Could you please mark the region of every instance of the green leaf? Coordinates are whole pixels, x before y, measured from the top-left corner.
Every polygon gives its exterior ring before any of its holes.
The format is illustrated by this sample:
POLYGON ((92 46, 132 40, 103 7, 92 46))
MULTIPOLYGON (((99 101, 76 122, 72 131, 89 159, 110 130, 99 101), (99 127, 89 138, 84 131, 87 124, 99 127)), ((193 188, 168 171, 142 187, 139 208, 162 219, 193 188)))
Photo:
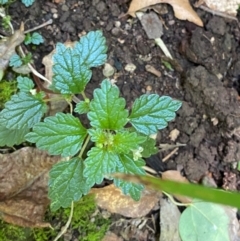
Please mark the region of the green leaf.
MULTIPOLYGON (((143 166, 145 166, 145 164, 144 160, 140 159, 133 161, 133 157, 129 155, 123 154, 121 155, 120 156, 120 160, 117 165, 116 172, 130 174, 135 174, 144 175, 145 173, 143 166)), ((114 179, 114 184, 122 190, 125 195, 129 194, 133 199, 137 201, 139 200, 141 196, 141 192, 144 188, 144 186, 140 184, 137 184, 122 180, 115 178, 114 179)))
POLYGON ((185 209, 180 218, 179 227, 179 232, 182 240, 185 241, 193 240, 202 241, 231 241, 229 234, 229 226, 231 225, 231 221, 229 217, 225 211, 224 207, 216 204, 203 202, 199 201, 195 201, 194 203, 190 205, 187 209, 185 209))
POLYGON ((46 117, 43 122, 36 124, 33 128, 33 132, 26 135, 26 139, 30 142, 36 143, 36 144, 39 149, 46 150, 52 155, 71 156, 75 155, 79 151, 86 136, 87 132, 80 122, 78 118, 73 117, 71 114, 57 113, 56 116, 46 117))
POLYGON ((49 197, 51 200, 51 211, 55 211, 61 207, 66 208, 70 206, 72 201, 78 201, 81 197, 89 192, 90 187, 86 183, 86 179, 83 175, 84 165, 83 161, 80 158, 76 157, 67 161, 63 161, 54 165, 49 173, 50 177, 49 184, 49 197))
POLYGON ((14 54, 10 57, 9 64, 11 67, 20 67, 23 63, 21 57, 17 54, 16 53, 14 54))
POLYGON ((2 122, 1 123, 9 129, 17 129, 30 128, 40 121, 43 115, 46 111, 46 105, 43 101, 39 95, 34 96, 29 93, 27 93, 21 92, 17 94, 12 96, 10 101, 9 101, 5 104, 5 108, 0 112, 0 118, 2 122))
POLYGON ((21 144, 24 140, 25 142, 25 135, 30 131, 28 128, 18 129, 8 129, 3 125, 0 124, 0 146, 7 146, 12 147, 12 146, 21 144))
POLYGON ((40 34, 36 32, 34 32, 31 37, 31 40, 32 44, 38 45, 44 42, 44 40, 41 34, 40 34))
POLYGON ((93 147, 87 154, 88 156, 84 162, 85 164, 84 176, 87 178, 87 182, 89 186, 93 186, 95 183, 100 184, 105 176, 106 175, 112 173, 116 171, 116 166, 118 159, 118 155, 113 152, 108 151, 108 150, 97 147, 93 147))
POLYGON ((77 104, 75 108, 74 111, 75 112, 79 114, 84 114, 88 112, 89 110, 89 103, 85 101, 81 101, 78 103, 77 104))
POLYGON ((65 94, 76 94, 82 92, 85 88, 86 85, 89 81, 91 79, 92 73, 89 68, 89 66, 84 65, 81 63, 81 59, 74 49, 65 46, 64 44, 58 43, 56 46, 56 52, 53 56, 53 63, 54 61, 53 70, 53 88, 57 89, 60 93, 65 94))
POLYGON ((175 113, 181 106, 181 102, 173 99, 167 96, 160 97, 156 94, 149 94, 151 95, 144 94, 140 98, 136 99, 134 103, 132 108, 132 112, 130 116, 130 122, 137 131, 146 135, 157 133, 157 130, 164 129, 167 125, 167 123, 175 118, 175 113))
POLYGON ((124 132, 119 132, 114 136, 113 145, 114 151, 118 153, 123 153, 127 154, 131 151, 137 149, 138 149, 139 145, 145 141, 146 137, 140 136, 136 134, 138 133, 132 132, 122 131, 124 132))
POLYGON ((81 64, 83 64, 89 67, 96 67, 101 65, 105 63, 107 58, 106 51, 107 51, 106 40, 102 35, 102 31, 91 31, 86 35, 82 37, 81 37, 80 41, 76 44, 76 49, 81 57, 81 64))
POLYGON ((17 78, 18 86, 17 84, 18 89, 22 92, 30 92, 30 89, 31 91, 34 87, 34 84, 32 80, 30 78, 26 77, 18 76, 17 78))
POLYGON ((27 7, 31 6, 34 2, 36 0, 21 0, 23 4, 27 7))
POLYGON ((142 157, 147 158, 159 152, 158 148, 156 146, 156 140, 152 139, 154 138, 147 137, 145 141, 141 144, 141 146, 143 149, 142 154, 141 152, 142 156, 142 157))
POLYGON ((10 1, 8 0, 0 0, 0 4, 3 4, 1 5, 8 3, 10 1))
POLYGON ((94 97, 90 104, 90 112, 88 113, 88 117, 91 123, 91 126, 102 129, 117 130, 121 129, 127 122, 128 111, 124 109, 126 104, 124 99, 119 97, 119 89, 115 86, 113 86, 106 78, 101 85, 101 89, 96 89, 94 92, 94 97))
POLYGON ((101 147, 105 146, 106 147, 113 144, 113 134, 109 132, 105 131, 101 129, 88 129, 88 132, 91 137, 91 141, 96 143, 97 146, 101 146, 101 147))
POLYGON ((28 33, 25 35, 24 44, 27 45, 31 44, 31 39, 32 41, 31 35, 32 34, 28 33))
POLYGON ((170 194, 187 196, 190 197, 200 199, 206 201, 235 207, 240 208, 240 194, 237 192, 231 192, 199 185, 187 183, 183 183, 169 180, 161 180, 163 179, 153 177, 136 175, 120 175, 122 176, 115 175, 119 178, 133 182, 137 183, 141 183, 150 187, 157 190, 164 191, 170 194))

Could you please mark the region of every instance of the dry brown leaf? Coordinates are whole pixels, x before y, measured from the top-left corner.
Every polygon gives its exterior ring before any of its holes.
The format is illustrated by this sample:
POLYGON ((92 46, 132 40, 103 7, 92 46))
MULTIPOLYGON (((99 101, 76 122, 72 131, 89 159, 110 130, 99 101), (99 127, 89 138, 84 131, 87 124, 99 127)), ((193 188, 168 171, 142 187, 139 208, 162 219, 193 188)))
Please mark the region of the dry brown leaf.
POLYGON ((187 20, 196 24, 196 25, 203 26, 203 22, 202 21, 197 14, 193 9, 190 4, 188 0, 132 0, 132 1, 129 8, 127 13, 134 17, 136 16, 135 13, 136 12, 142 9, 147 7, 151 7, 153 5, 161 3, 165 3, 169 4, 173 7, 174 13, 176 18, 183 20, 187 20))
POLYGON ((129 196, 124 195, 119 188, 115 187, 113 184, 102 188, 95 188, 91 189, 90 193, 94 193, 96 196, 96 201, 98 206, 102 208, 107 210, 112 213, 117 213, 127 217, 135 218, 142 217, 149 213, 159 200, 160 194, 156 192, 147 190, 146 189, 142 192, 142 196, 140 200, 139 201, 135 201, 129 196))
POLYGON ((4 221, 17 225, 27 227, 45 227, 50 225, 42 221, 47 207, 49 205, 48 192, 48 172, 51 167, 61 159, 57 156, 49 156, 46 152, 30 147, 26 147, 10 154, 0 154, 0 213, 4 221))
POLYGON ((22 29, 16 31, 15 32, 12 36, 4 38, 0 40, 0 70, 4 71, 8 66, 10 58, 15 52, 15 48, 19 45, 24 41, 25 37, 24 33, 22 29))
POLYGON ((237 15, 237 11, 239 7, 240 3, 240 0, 201 0, 201 2, 205 2, 206 5, 211 9, 216 11, 223 12, 230 15, 235 16, 237 15))
MULTIPOLYGON (((189 183, 189 181, 184 177, 183 177, 179 171, 171 170, 167 171, 166 171, 162 173, 162 179, 165 180, 169 180, 185 183, 189 183)), ((192 201, 192 199, 191 198, 178 195, 174 195, 175 199, 176 198, 183 203, 191 203, 192 201)))

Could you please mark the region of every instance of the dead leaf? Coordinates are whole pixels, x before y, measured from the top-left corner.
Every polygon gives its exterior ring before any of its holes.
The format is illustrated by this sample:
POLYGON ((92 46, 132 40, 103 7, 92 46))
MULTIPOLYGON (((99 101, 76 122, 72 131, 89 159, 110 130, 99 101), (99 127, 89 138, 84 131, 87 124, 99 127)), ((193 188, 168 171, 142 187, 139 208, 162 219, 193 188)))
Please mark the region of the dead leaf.
MULTIPOLYGON (((171 170, 167 171, 166 171, 162 173, 162 179, 165 180, 170 180, 178 182, 186 183, 190 183, 189 182, 185 177, 183 177, 179 171, 171 170)), ((183 203, 191 203, 192 201, 192 199, 191 198, 178 195, 174 195, 175 199, 176 198, 183 203)))
POLYGON ((0 154, 0 212, 4 221, 17 225, 27 227, 45 227, 50 225, 47 223, 43 222, 44 215, 47 207, 49 205, 48 192, 48 172, 51 167, 61 159, 57 156, 49 156, 46 152, 30 147, 26 147, 10 154, 0 154))
POLYGON ((179 230, 179 222, 181 214, 177 206, 170 201, 170 200, 161 198, 163 199, 160 200, 160 224, 161 232, 159 241, 181 241, 178 230, 179 230))
POLYGON ((4 38, 0 40, 0 71, 4 71, 8 66, 10 58, 15 52, 15 48, 23 42, 25 38, 23 27, 20 28, 22 29, 15 31, 15 32, 12 36, 4 38))
POLYGON ((152 209, 157 203, 159 199, 160 194, 154 191, 150 191, 145 189, 142 193, 142 197, 139 201, 135 201, 129 196, 124 195, 119 188, 115 187, 113 184, 102 188, 92 188, 90 192, 90 193, 94 193, 96 196, 96 201, 98 206, 102 208, 107 210, 112 213, 116 213, 120 214, 124 216, 133 218, 142 217, 149 213, 152 209))
POLYGON ((132 1, 129 8, 127 13, 131 16, 136 17, 135 13, 140 10, 147 7, 149 8, 153 5, 161 3, 165 3, 170 4, 173 8, 176 19, 177 18, 181 20, 187 20, 196 24, 196 25, 203 26, 203 22, 202 21, 197 14, 193 9, 190 4, 188 0, 132 0, 132 1))
POLYGON ((210 8, 210 9, 221 12, 234 16, 238 15, 237 14, 237 11, 239 7, 240 3, 240 0, 220 0, 222 1, 216 0, 202 0, 199 2, 204 3, 210 8))

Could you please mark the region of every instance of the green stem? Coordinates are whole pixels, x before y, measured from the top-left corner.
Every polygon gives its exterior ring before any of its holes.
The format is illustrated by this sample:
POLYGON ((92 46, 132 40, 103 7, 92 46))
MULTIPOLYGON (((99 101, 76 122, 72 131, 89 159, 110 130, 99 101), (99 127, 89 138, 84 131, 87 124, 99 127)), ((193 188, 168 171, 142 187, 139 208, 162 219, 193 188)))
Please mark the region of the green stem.
POLYGON ((86 96, 84 91, 81 92, 81 93, 85 101, 88 100, 87 96, 86 96))
POLYGON ((171 202, 177 206, 189 206, 192 204, 190 203, 180 203, 175 201, 171 195, 163 191, 161 192, 163 193, 168 197, 171 202))
POLYGON ((79 158, 82 158, 82 156, 86 148, 88 143, 89 143, 90 139, 90 135, 88 135, 87 138, 86 138, 81 150, 79 154, 79 158))

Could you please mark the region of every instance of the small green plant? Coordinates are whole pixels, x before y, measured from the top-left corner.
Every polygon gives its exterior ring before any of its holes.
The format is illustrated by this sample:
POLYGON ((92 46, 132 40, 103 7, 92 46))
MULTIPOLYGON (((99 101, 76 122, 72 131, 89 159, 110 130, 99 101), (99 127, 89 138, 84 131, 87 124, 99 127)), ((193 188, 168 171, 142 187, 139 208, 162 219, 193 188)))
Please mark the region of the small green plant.
POLYGON ((34 143, 39 149, 48 151, 52 155, 59 155, 68 159, 54 165, 50 172, 49 191, 49 196, 51 200, 51 209, 55 211, 61 207, 69 207, 73 201, 78 201, 82 196, 87 194, 93 185, 101 183, 104 178, 112 179, 115 185, 135 200, 139 200, 144 185, 131 183, 112 177, 112 173, 120 172, 128 174, 145 174, 143 167, 145 163, 143 158, 155 152, 154 141, 149 142, 149 136, 166 127, 169 121, 175 118, 175 112, 181 107, 181 102, 166 96, 161 97, 156 94, 145 94, 135 100, 129 114, 124 98, 119 96, 119 88, 107 79, 103 80, 100 87, 94 91, 92 100, 87 98, 84 91, 92 75, 91 68, 105 64, 107 47, 101 31, 93 31, 84 36, 72 47, 67 47, 59 42, 56 46, 56 52, 53 56, 53 77, 51 89, 58 93, 60 98, 64 98, 70 105, 70 113, 61 113, 42 119, 47 110, 47 104, 49 100, 44 92, 33 92, 34 81, 26 77, 17 77, 19 92, 12 96, 0 113, 1 126, 5 129, 5 134, 1 144, 5 141, 5 146, 14 139, 16 143, 27 141, 34 143), (91 126, 87 129, 81 122, 79 118, 73 115, 74 111, 78 115, 86 115, 91 126), (76 100, 75 94, 80 94, 83 100, 77 100, 76 106, 73 111, 72 100, 76 100), (95 145, 89 150, 85 150, 91 140, 95 145), (83 158, 85 151, 88 157, 83 158))

